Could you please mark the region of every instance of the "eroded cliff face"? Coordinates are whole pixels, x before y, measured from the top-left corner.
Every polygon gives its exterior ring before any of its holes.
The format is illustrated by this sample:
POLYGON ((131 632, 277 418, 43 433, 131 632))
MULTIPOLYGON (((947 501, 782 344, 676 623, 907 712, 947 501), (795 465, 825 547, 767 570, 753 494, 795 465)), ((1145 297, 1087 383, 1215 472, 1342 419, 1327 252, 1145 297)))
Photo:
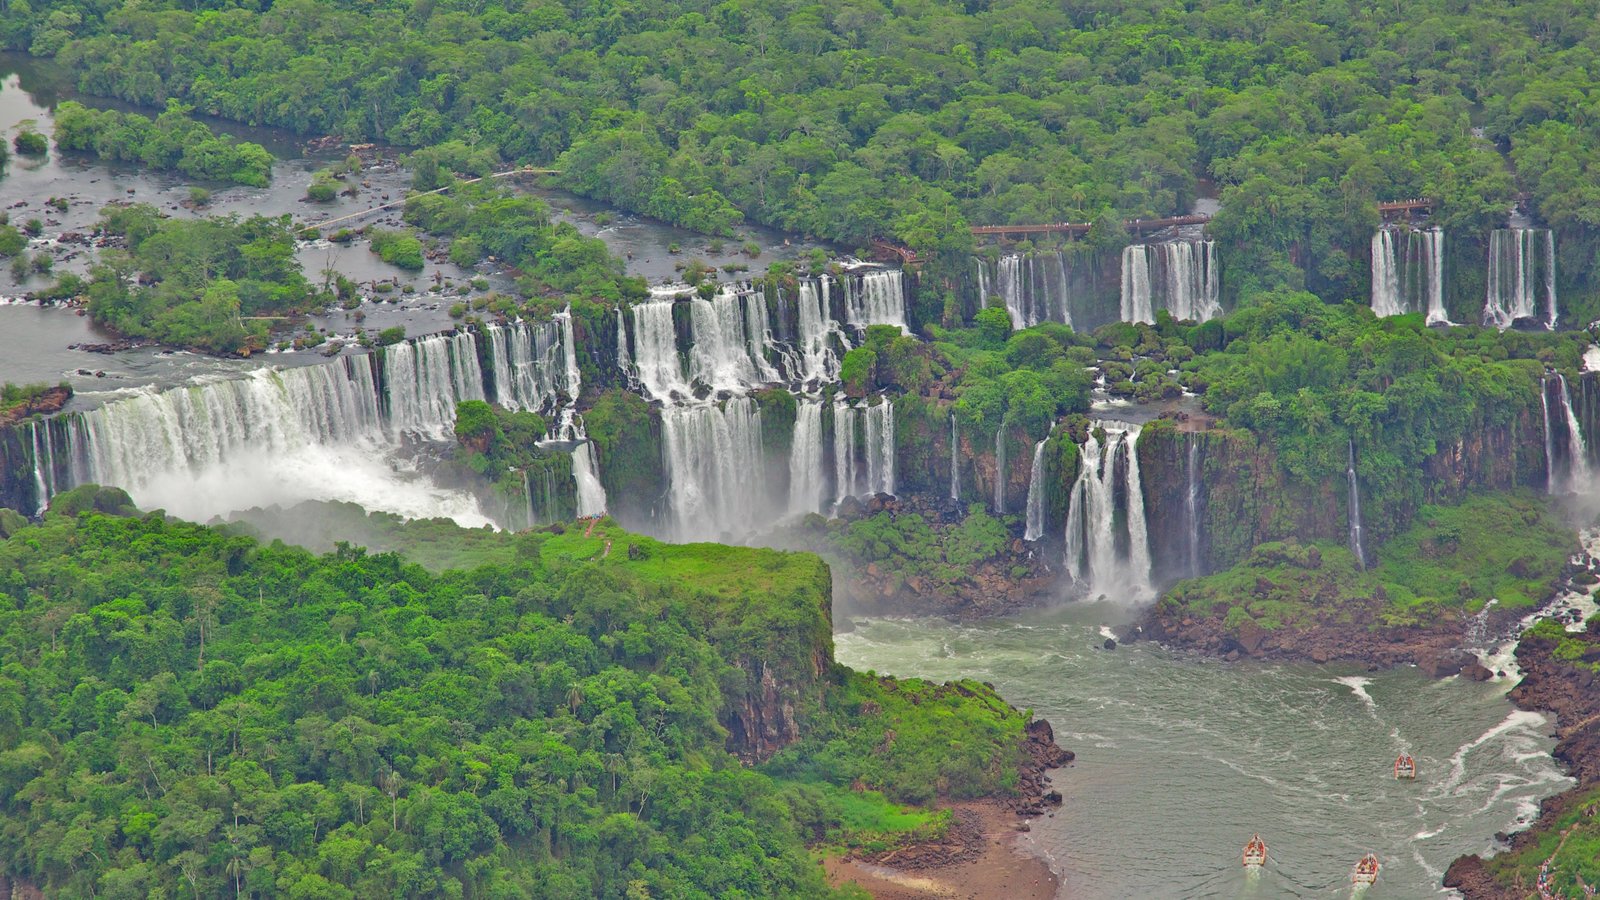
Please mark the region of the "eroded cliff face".
MULTIPOLYGON (((1187 550, 1198 536, 1199 572, 1210 573, 1236 565, 1256 544, 1283 539, 1345 541, 1349 525, 1348 485, 1342 472, 1311 483, 1296 478, 1283 466, 1274 450, 1243 429, 1213 428, 1186 430, 1157 423, 1146 428, 1138 444, 1151 546, 1170 548, 1154 558, 1156 582, 1165 584, 1192 573, 1187 550), (1189 501, 1191 475, 1195 480, 1195 501, 1189 501), (1198 515, 1198 528, 1193 528, 1191 509, 1198 515)), ((1468 492, 1545 486, 1540 410, 1518 409, 1507 424, 1472 429, 1455 445, 1441 446, 1425 463, 1419 492, 1377 496, 1362 483, 1362 524, 1372 548, 1407 527, 1423 503, 1459 503, 1468 492)))
MULTIPOLYGON (((723 703, 718 720, 728 731, 727 750, 749 763, 762 762, 798 739, 807 717, 813 711, 827 688, 827 676, 833 670, 832 577, 827 565, 814 557, 807 577, 800 581, 788 580, 762 592, 754 588, 741 602, 779 605, 779 619, 791 627, 749 629, 734 617, 724 614, 710 625, 714 638, 720 645, 744 648, 733 660, 734 668, 723 678, 723 703)), ((773 621, 770 610, 763 621, 773 621)))

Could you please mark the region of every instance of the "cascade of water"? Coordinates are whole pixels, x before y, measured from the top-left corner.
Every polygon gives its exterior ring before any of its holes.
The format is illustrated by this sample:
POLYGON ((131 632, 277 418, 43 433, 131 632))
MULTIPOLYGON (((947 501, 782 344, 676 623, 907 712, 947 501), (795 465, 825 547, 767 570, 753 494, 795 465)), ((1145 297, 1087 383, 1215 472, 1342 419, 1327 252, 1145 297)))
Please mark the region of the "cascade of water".
POLYGON ((673 301, 654 301, 634 306, 635 357, 639 380, 651 398, 664 401, 691 396, 690 386, 684 376, 682 360, 678 352, 676 334, 672 315, 673 301))
POLYGON ((1005 511, 1006 462, 1004 436, 1004 427, 997 429, 995 437, 996 475, 994 485, 994 491, 993 504, 996 515, 1003 515, 1005 511))
POLYGON ((838 378, 839 358, 835 351, 835 341, 848 350, 848 344, 838 323, 832 316, 829 299, 830 278, 825 275, 815 279, 801 279, 798 288, 798 320, 800 344, 799 348, 802 380, 810 382, 830 382, 838 378))
POLYGON ((833 430, 835 505, 858 493, 857 484, 856 441, 858 410, 842 398, 834 400, 833 409, 833 430))
POLYGON ((1122 256, 1121 303, 1121 319, 1126 322, 1137 322, 1154 323, 1154 316, 1150 292, 1150 265, 1147 245, 1131 245, 1124 248, 1122 256))
POLYGON ((1553 230, 1545 230, 1545 257, 1544 282, 1547 305, 1547 328, 1552 330, 1556 327, 1558 320, 1558 313, 1555 264, 1555 251, 1553 230))
POLYGON ((719 404, 663 407, 662 414, 663 445, 675 539, 680 540, 714 539, 724 533, 747 534, 756 524, 763 490, 760 416, 754 400, 739 396, 719 404))
POLYGON ((953 412, 950 416, 950 458, 949 481, 949 495, 952 500, 960 500, 959 483, 959 462, 958 457, 959 445, 956 426, 956 419, 953 412))
POLYGON ((419 435, 442 440, 448 438, 453 427, 455 407, 460 400, 484 400, 474 337, 467 331, 450 336, 437 335, 390 346, 383 353, 384 381, 387 391, 390 428, 397 434, 419 435))
POLYGON ((689 303, 694 342, 690 352, 690 379, 718 391, 741 392, 757 381, 745 332, 744 316, 736 293, 725 289, 709 301, 696 298, 689 303))
POLYGON ((1375 314, 1380 317, 1400 315, 1406 311, 1401 305, 1400 280, 1395 255, 1393 231, 1381 227, 1371 238, 1371 306, 1375 314))
POLYGON ((1012 321, 1013 329, 1018 330, 1037 324, 1036 316, 1023 290, 1022 270, 1024 261, 1021 255, 1013 254, 1001 258, 998 263, 995 292, 1002 297, 1012 321))
POLYGON ((1568 384, 1562 374, 1556 373, 1568 436, 1568 490, 1582 493, 1588 490, 1591 481, 1586 442, 1572 404, 1568 384))
POLYGON ((881 493, 891 495, 895 494, 895 434, 892 402, 885 396, 877 405, 867 407, 864 418, 866 445, 866 493, 872 494, 881 493))
POLYGON ((507 325, 491 325, 486 328, 490 349, 489 357, 493 368, 496 403, 512 410, 551 411, 558 405, 565 375, 563 361, 556 359, 562 348, 561 332, 557 323, 551 321, 542 323, 513 322, 507 325))
POLYGON ((1080 471, 1070 496, 1065 537, 1067 567, 1075 581, 1086 586, 1090 593, 1116 591, 1134 601, 1146 599, 1150 592, 1150 553, 1139 465, 1136 450, 1140 427, 1126 423, 1107 420, 1094 423, 1105 436, 1104 442, 1095 434, 1080 449, 1080 471), (1124 555, 1118 548, 1116 472, 1119 454, 1124 456, 1126 550, 1124 555))
POLYGON ((1536 318, 1538 314, 1535 294, 1542 270, 1546 304, 1545 327, 1554 327, 1556 304, 1554 273, 1554 237, 1545 231, 1545 253, 1535 253, 1534 243, 1539 229, 1513 229, 1497 229, 1491 233, 1484 323, 1504 330, 1518 319, 1536 318))
POLYGON ((616 326, 617 356, 619 368, 623 373, 630 386, 635 386, 637 382, 637 375, 632 366, 628 344, 628 338, 622 308, 619 304, 616 310, 616 326))
POLYGON ((1043 535, 1044 517, 1044 500, 1045 486, 1043 482, 1043 468, 1044 450, 1047 440, 1042 440, 1036 443, 1031 466, 1029 488, 1026 504, 1026 526, 1024 541, 1036 541, 1043 535))
POLYGON ((1349 499, 1349 539, 1350 549, 1354 556, 1358 569, 1364 569, 1366 564, 1363 543, 1363 534, 1359 501, 1359 490, 1354 458, 1353 439, 1348 444, 1348 457, 1347 476, 1349 499))
POLYGON ((570 303, 563 311, 555 316, 561 328, 563 352, 565 367, 563 389, 569 399, 575 402, 581 390, 581 373, 577 363, 572 311, 570 303))
MULTIPOLYGON (((369 357, 361 357, 285 370, 258 369, 244 378, 158 392, 148 392, 115 401, 69 420, 69 446, 82 463, 75 467, 76 484, 88 481, 122 487, 135 493, 154 478, 176 472, 197 472, 243 450, 276 457, 313 444, 365 444, 371 446, 388 443, 369 357)), ((415 401, 417 392, 401 389, 401 395, 415 401)))
POLYGON ((1559 478, 1555 465, 1553 437, 1553 429, 1549 405, 1548 378, 1541 382, 1541 401, 1543 430, 1544 456, 1547 478, 1547 494, 1558 494, 1560 489, 1558 484, 1559 478))
POLYGON ((1422 251, 1428 275, 1426 295, 1427 299, 1426 324, 1431 325, 1451 325, 1443 300, 1443 274, 1444 234, 1442 228, 1434 227, 1420 233, 1422 244, 1422 251))
POLYGON ((539 524, 538 515, 535 505, 528 469, 524 468, 521 472, 524 491, 525 509, 525 519, 523 527, 526 529, 535 527, 539 524))
POLYGON ((1588 458, 1587 444, 1571 400, 1568 384, 1561 373, 1546 377, 1542 385, 1541 396, 1545 427, 1545 455, 1547 470, 1547 491, 1552 494, 1565 493, 1584 493, 1589 489, 1592 479, 1588 458), (1565 466, 1558 463, 1554 439, 1555 428, 1563 428, 1566 454, 1565 466), (1561 408, 1559 423, 1549 407, 1553 379, 1555 400, 1561 408))
POLYGON ((1188 436, 1186 467, 1186 481, 1185 510, 1188 526, 1189 575, 1197 577, 1203 574, 1202 569, 1200 547, 1200 467, 1199 450, 1200 442, 1198 433, 1190 432, 1188 436))
MULTIPOLYGON (((35 515, 42 515, 48 506, 52 493, 44 475, 45 455, 41 448, 41 442, 39 438, 39 421, 35 420, 29 423, 32 448, 33 475, 35 484, 36 502, 35 515)), ((49 448, 48 433, 43 446, 49 448)))
POLYGON ((743 304, 744 326, 749 355, 759 381, 766 383, 778 382, 781 378, 780 373, 768 359, 768 352, 775 344, 770 327, 765 297, 759 293, 744 292, 735 301, 743 304))
MULTIPOLYGON (((973 258, 976 269, 976 275, 978 283, 978 308, 988 307, 991 295, 993 296, 990 279, 988 274, 986 262, 981 258, 973 258)), ((1015 316, 1013 316, 1013 324, 1015 327, 1015 316)))
POLYGON ((607 497, 603 486, 599 479, 597 466, 594 458, 592 445, 588 440, 584 440, 572 450, 572 461, 573 473, 576 486, 577 516, 582 517, 596 517, 604 514, 607 506, 607 497))
POLYGON ((789 463, 789 492, 787 508, 790 514, 798 515, 823 511, 825 490, 823 464, 822 401, 803 397, 798 401, 796 418, 789 463))
POLYGON ((846 317, 848 324, 858 329, 864 329, 870 325, 895 325, 907 334, 906 305, 902 269, 873 269, 860 274, 858 287, 853 279, 846 279, 846 317))

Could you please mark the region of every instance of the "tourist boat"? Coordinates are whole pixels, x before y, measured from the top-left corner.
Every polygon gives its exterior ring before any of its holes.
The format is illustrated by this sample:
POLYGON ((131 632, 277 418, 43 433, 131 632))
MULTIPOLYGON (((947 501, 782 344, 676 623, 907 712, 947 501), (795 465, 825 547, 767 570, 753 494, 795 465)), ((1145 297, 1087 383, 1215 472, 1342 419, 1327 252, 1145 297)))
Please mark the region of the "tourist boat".
POLYGON ((1416 777, 1416 766, 1414 758, 1410 754, 1402 753, 1396 760, 1394 764, 1394 776, 1396 780, 1404 779, 1413 781, 1416 777))
POLYGON ((1369 853, 1357 863, 1352 874, 1353 883, 1359 885, 1371 885, 1377 881, 1380 865, 1378 859, 1374 854, 1369 853))
POLYGON ((1267 857, 1267 846, 1257 833, 1243 848, 1242 859, 1243 866, 1247 868, 1259 868, 1265 864, 1267 857))

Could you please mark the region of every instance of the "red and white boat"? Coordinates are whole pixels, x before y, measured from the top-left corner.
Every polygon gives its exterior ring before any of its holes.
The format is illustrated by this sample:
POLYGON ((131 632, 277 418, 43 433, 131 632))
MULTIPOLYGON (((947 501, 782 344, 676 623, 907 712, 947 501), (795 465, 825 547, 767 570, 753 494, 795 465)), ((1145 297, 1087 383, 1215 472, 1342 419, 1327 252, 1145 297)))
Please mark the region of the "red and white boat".
POLYGON ((1380 867, 1379 859, 1373 854, 1369 853, 1356 864, 1352 874, 1352 883, 1359 885, 1370 885, 1376 882, 1380 867))
POLYGON ((1250 869, 1260 868, 1265 864, 1267 857, 1267 846, 1257 833, 1245 846, 1242 855, 1242 863, 1245 868, 1250 869))
POLYGON ((1396 760, 1394 766, 1394 777, 1398 780, 1414 780, 1416 776, 1416 764, 1414 759, 1410 754, 1402 753, 1396 760))

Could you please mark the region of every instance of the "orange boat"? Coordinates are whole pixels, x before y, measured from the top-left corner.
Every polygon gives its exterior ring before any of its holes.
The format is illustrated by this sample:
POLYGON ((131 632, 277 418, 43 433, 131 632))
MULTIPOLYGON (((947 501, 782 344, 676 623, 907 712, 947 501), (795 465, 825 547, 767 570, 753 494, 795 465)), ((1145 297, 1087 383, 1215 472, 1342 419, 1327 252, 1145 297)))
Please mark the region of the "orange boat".
POLYGON ((1396 760, 1394 766, 1394 777, 1398 780, 1414 780, 1416 776, 1416 766, 1414 758, 1410 754, 1402 753, 1396 760))
POLYGON ((1357 863, 1352 874, 1353 883, 1359 885, 1371 885, 1377 881, 1380 865, 1378 859, 1374 854, 1369 853, 1357 863))
POLYGON ((1257 833, 1243 848, 1242 859, 1243 866, 1247 868, 1259 868, 1265 864, 1267 857, 1267 846, 1257 833))

